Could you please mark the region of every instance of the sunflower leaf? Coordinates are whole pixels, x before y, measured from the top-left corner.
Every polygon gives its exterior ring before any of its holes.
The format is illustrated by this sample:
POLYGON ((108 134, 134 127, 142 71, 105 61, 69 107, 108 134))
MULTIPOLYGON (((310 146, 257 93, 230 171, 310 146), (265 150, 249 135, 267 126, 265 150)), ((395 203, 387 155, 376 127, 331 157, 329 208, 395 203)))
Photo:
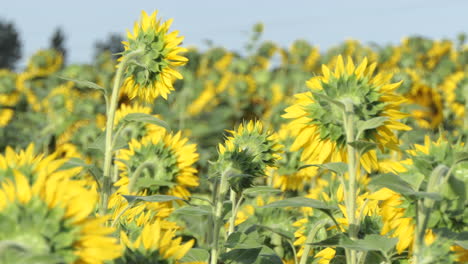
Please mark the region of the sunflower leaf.
POLYGON ((343 234, 338 234, 316 243, 310 243, 315 246, 336 247, 340 247, 348 249, 363 251, 379 251, 385 254, 393 248, 396 244, 398 242, 398 238, 390 238, 374 234, 370 235, 367 235, 364 239, 352 240, 347 236, 343 234))
POLYGON ((58 75, 57 77, 64 80, 71 81, 75 83, 79 86, 85 87, 102 91, 105 94, 107 94, 107 90, 103 87, 102 87, 97 84, 86 80, 82 80, 70 78, 64 76, 58 75))
POLYGON ((334 172, 334 173, 342 175, 348 171, 348 166, 346 163, 340 162, 330 162, 332 163, 318 164, 309 164, 301 166, 297 169, 299 170, 310 167, 320 167, 320 168, 329 170, 334 172))
POLYGON ((122 195, 127 201, 128 203, 139 202, 137 201, 154 202, 166 202, 170 201, 179 200, 187 202, 188 201, 184 199, 179 197, 168 195, 159 195, 143 196, 123 195, 122 195))
POLYGON ((187 206, 181 207, 177 209, 172 213, 175 214, 184 214, 193 216, 195 215, 202 216, 206 215, 207 216, 212 215, 212 209, 210 206, 204 205, 200 205, 202 206, 187 206))
POLYGON ((255 262, 259 256, 260 252, 262 249, 262 247, 256 247, 258 248, 238 249, 234 249, 228 252, 221 255, 221 258, 224 263, 229 264, 250 264, 255 262))
POLYGON ((257 187, 252 187, 244 190, 243 193, 244 195, 257 196, 255 195, 266 194, 281 193, 281 190, 268 186, 255 186, 257 187))
POLYGON ((130 113, 124 117, 124 120, 128 122, 134 121, 135 122, 139 122, 152 124, 163 127, 164 128, 170 132, 170 128, 168 124, 162 120, 159 119, 152 115, 143 113, 130 113))
POLYGON ((357 141, 347 143, 356 149, 358 150, 360 156, 364 155, 366 153, 371 150, 375 149, 377 146, 377 144, 372 142, 359 140, 357 141))
POLYGON ((209 253, 207 250, 199 248, 191 248, 187 253, 181 260, 180 258, 180 263, 191 262, 208 262, 209 258, 209 253))
POLYGON ((383 125, 385 121, 389 120, 388 119, 388 117, 377 117, 364 121, 358 121, 358 122, 356 126, 358 129, 358 135, 367 130, 369 130, 374 129, 383 125))
POLYGON ((414 190, 412 186, 407 182, 402 179, 397 175, 390 173, 382 174, 377 176, 373 178, 369 184, 369 186, 380 187, 385 187, 390 189, 403 195, 407 196, 411 198, 429 198, 435 200, 440 200, 441 198, 440 194, 429 192, 421 192, 414 190))
POLYGON ((337 207, 328 205, 325 203, 321 201, 308 198, 304 197, 292 197, 294 198, 289 198, 278 201, 273 202, 269 204, 262 206, 258 207, 261 208, 273 208, 294 207, 308 207, 317 209, 325 211, 329 211, 328 212, 332 210, 337 209, 337 207))
POLYGON ((455 153, 455 160, 454 164, 456 164, 468 161, 468 152, 457 152, 459 153, 455 153))

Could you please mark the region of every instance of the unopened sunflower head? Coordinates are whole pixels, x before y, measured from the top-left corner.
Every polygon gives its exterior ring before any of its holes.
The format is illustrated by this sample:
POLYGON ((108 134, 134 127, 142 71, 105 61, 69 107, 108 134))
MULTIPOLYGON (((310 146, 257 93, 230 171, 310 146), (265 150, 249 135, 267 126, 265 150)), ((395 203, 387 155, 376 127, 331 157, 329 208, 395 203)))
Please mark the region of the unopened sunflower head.
MULTIPOLYGON (((50 162, 51 167, 45 166, 39 171, 26 171, 21 167, 10 166, 10 170, 0 170, 0 240, 8 242, 1 255, 2 263, 27 263, 31 258, 46 259, 48 263, 67 263, 100 264, 113 259, 121 255, 121 249, 116 240, 110 236, 114 229, 105 226, 108 217, 92 217, 97 199, 96 193, 87 189, 82 181, 70 180, 75 174, 59 175, 53 170, 54 164, 50 162), (36 174, 32 177, 26 173, 36 174), (31 178, 37 179, 31 182, 31 178)), ((28 162, 25 154, 22 162, 28 162)), ((39 165, 42 162, 35 158, 39 165)))
MULTIPOLYGON (((409 127, 399 122, 399 119, 408 116, 399 111, 400 105, 405 99, 394 92, 401 83, 390 83, 391 74, 374 74, 376 63, 369 65, 366 58, 356 67, 350 57, 345 64, 341 56, 338 56, 334 72, 323 64, 322 69, 323 75, 311 78, 307 83, 310 91, 296 95, 295 103, 286 109, 286 114, 282 117, 290 119, 289 128, 294 132, 296 139, 290 150, 294 151, 304 148, 301 159, 310 163, 319 164, 330 162, 338 162, 346 160, 346 154, 344 150, 346 145, 346 132, 344 126, 344 109, 346 105, 351 105, 353 116, 354 127, 359 128, 361 123, 371 120, 379 120, 380 124, 373 128, 364 130, 357 139, 376 143, 379 148, 398 149, 398 140, 392 130, 409 130, 409 127)), ((370 171, 378 167, 375 150, 371 150, 362 156, 361 163, 366 170, 370 171)))
POLYGON ((230 185, 235 191, 240 191, 251 186, 255 177, 265 176, 267 167, 275 167, 277 162, 281 158, 279 154, 282 152, 283 146, 278 141, 277 134, 272 131, 265 129, 260 121, 250 121, 250 122, 239 125, 238 129, 233 131, 228 131, 231 135, 226 137, 224 145, 219 144, 219 154, 218 164, 221 170, 231 169, 236 175, 229 178, 230 185))
POLYGON ((147 264, 160 263, 164 264, 175 263, 186 255, 186 253, 194 246, 194 239, 183 243, 181 237, 177 237, 175 228, 168 229, 164 227, 164 221, 158 220, 140 227, 135 231, 128 235, 124 232, 121 232, 121 242, 125 248, 124 255, 115 261, 116 264, 147 264))
POLYGON ((183 65, 189 60, 185 57, 178 54, 188 50, 179 46, 184 37, 178 36, 178 31, 169 32, 169 28, 172 23, 172 19, 164 22, 157 18, 157 11, 149 15, 143 11, 140 22, 134 24, 133 33, 128 32, 127 37, 127 41, 123 42, 125 50, 122 56, 126 56, 130 53, 135 52, 140 52, 141 54, 133 59, 126 71, 123 87, 123 92, 127 94, 132 99, 136 97, 145 101, 150 102, 160 96, 166 99, 168 94, 173 90, 173 82, 177 79, 182 79, 182 75, 173 68, 183 65))

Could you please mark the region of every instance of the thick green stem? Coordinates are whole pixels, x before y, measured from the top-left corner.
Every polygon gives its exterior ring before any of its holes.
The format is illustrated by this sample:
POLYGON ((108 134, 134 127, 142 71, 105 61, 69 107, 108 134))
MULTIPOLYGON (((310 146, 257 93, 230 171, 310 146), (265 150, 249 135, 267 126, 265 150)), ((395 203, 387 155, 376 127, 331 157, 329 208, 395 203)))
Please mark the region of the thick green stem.
MULTIPOLYGON (((357 154, 353 146, 349 144, 355 141, 354 111, 352 102, 346 102, 345 104, 344 125, 345 123, 347 149, 348 167, 348 185, 347 196, 345 201, 347 212, 349 228, 349 235, 352 240, 356 240, 358 231, 357 226, 356 215, 355 217, 356 209, 356 197, 357 193, 356 189, 357 181, 357 154)), ((354 250, 350 250, 350 255, 351 264, 355 264, 357 260, 357 251, 354 250)), ((342 186, 345 188, 347 186, 342 186)))
POLYGON ((230 189, 230 199, 232 206, 231 212, 232 212, 229 222, 229 225, 228 236, 234 232, 235 228, 235 222, 237 214, 237 210, 238 206, 237 207, 236 193, 234 190, 230 189))
POLYGON ((108 200, 111 193, 111 189, 113 184, 111 176, 112 154, 112 138, 115 114, 117 106, 120 89, 122 82, 124 72, 129 61, 143 52, 142 50, 138 50, 129 53, 121 58, 122 60, 119 65, 115 76, 114 83, 112 90, 111 98, 107 107, 107 120, 106 124, 105 145, 104 155, 103 174, 102 188, 101 195, 100 214, 103 215, 107 214, 108 200))
POLYGON ((213 243, 211 251, 211 257, 210 264, 216 264, 219 256, 219 239, 220 231, 222 224, 223 220, 222 213, 224 198, 226 195, 228 188, 228 182, 227 177, 230 169, 226 169, 221 176, 220 183, 217 192, 214 211, 214 225, 213 240, 212 238, 213 243))
POLYGON ((325 225, 330 223, 330 219, 322 219, 315 224, 308 235, 304 244, 304 248, 299 264, 306 264, 308 259, 309 253, 312 248, 312 245, 310 245, 315 239, 317 234, 319 230, 325 226, 325 225))

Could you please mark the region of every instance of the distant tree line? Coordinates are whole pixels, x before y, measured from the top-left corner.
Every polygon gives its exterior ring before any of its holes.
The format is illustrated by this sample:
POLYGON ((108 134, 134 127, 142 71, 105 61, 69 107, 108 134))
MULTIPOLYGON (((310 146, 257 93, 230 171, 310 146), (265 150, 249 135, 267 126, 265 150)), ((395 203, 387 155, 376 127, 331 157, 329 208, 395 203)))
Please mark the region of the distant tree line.
MULTIPOLYGON (((18 62, 22 57, 23 48, 19 33, 13 22, 7 21, 0 19, 0 68, 6 68, 11 70, 15 70, 18 62)), ((95 44, 95 51, 94 53, 95 57, 104 52, 110 52, 113 56, 115 60, 123 50, 123 46, 121 43, 123 39, 122 35, 115 33, 111 33, 106 39, 97 41, 95 44)), ((65 47, 66 35, 62 28, 58 27, 51 36, 49 46, 48 48, 54 49, 62 54, 64 62, 66 62, 67 50, 65 47)))

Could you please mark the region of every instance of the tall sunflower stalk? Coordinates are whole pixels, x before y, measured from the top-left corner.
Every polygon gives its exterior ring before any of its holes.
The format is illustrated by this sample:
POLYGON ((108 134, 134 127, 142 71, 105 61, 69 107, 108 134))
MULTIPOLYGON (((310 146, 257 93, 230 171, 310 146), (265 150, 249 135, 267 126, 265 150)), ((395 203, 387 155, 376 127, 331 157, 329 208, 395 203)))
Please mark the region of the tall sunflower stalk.
POLYGON ((124 50, 118 64, 110 99, 108 100, 104 155, 103 174, 103 181, 102 185, 100 211, 104 215, 107 211, 109 198, 113 184, 112 180, 118 177, 112 177, 111 173, 113 150, 113 143, 115 139, 113 134, 115 114, 121 89, 132 99, 136 97, 147 102, 153 102, 156 98, 160 96, 166 99, 168 94, 173 90, 173 82, 177 79, 182 79, 182 75, 171 67, 183 66, 189 59, 177 54, 188 50, 179 46, 184 37, 178 36, 178 31, 168 33, 172 20, 163 22, 156 18, 157 12, 153 12, 150 16, 143 11, 141 17, 140 23, 135 23, 132 35, 131 31, 127 33, 128 39, 124 43, 124 50))
POLYGON ((113 134, 115 114, 117 107, 118 100, 120 89, 123 79, 123 74, 129 63, 132 59, 142 54, 144 49, 139 49, 123 56, 122 59, 118 65, 116 75, 115 77, 110 100, 108 101, 108 105, 106 111, 107 119, 106 123, 105 138, 104 161, 103 168, 103 180, 101 193, 101 197, 100 214, 107 214, 107 206, 109 198, 111 194, 111 188, 113 184, 111 176, 112 158, 113 154, 112 150, 113 134))

